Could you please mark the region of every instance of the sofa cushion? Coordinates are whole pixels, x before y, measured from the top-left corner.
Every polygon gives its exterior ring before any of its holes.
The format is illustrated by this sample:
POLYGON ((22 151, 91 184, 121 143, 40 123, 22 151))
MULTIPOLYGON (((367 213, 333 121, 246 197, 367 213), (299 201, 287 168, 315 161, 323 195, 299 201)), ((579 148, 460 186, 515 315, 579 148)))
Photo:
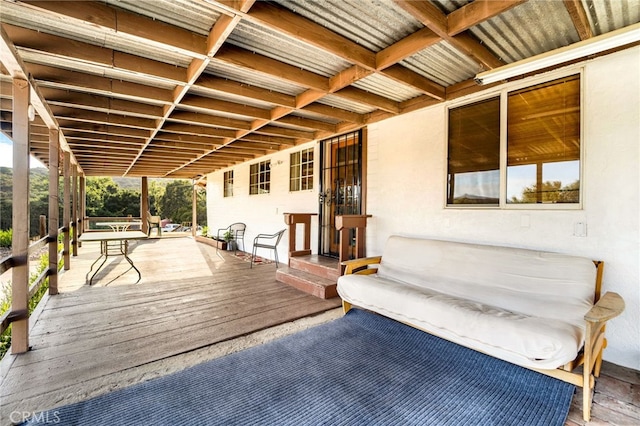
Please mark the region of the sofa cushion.
POLYGON ((526 315, 560 320, 575 324, 583 324, 583 317, 593 304, 596 268, 590 259, 568 255, 524 249, 392 236, 386 243, 378 273, 380 277, 402 282, 526 315))
POLYGON ((388 279, 375 275, 349 275, 338 278, 338 294, 345 300, 353 304, 408 324, 467 347, 483 352, 506 361, 527 367, 550 369, 556 368, 574 359, 582 345, 584 330, 578 325, 559 320, 527 315, 460 297, 388 279))
POLYGON ((575 359, 584 342, 585 327, 584 316, 593 305, 594 288, 596 269, 592 261, 581 257, 524 249, 392 236, 387 240, 377 275, 349 275, 338 279, 338 294, 352 304, 377 312, 455 342, 522 366, 547 369, 556 368, 575 359))

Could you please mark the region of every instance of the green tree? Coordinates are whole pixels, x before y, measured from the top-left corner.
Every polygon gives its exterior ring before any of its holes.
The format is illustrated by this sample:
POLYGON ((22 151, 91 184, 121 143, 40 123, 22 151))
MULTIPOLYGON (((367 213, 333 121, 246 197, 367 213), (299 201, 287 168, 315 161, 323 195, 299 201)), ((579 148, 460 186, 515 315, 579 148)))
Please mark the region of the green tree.
POLYGON ((542 203, 575 203, 579 202, 579 192, 580 184, 578 180, 563 187, 561 181, 549 181, 543 182, 541 190, 539 192, 536 184, 524 188, 522 194, 521 198, 514 196, 512 197, 511 202, 516 203, 534 203, 538 202, 538 197, 540 196, 542 203))
MULTIPOLYGON (((175 223, 192 222, 192 184, 186 180, 174 180, 166 185, 165 191, 160 200, 159 206, 161 215, 175 223)), ((197 197, 197 220, 200 225, 206 223, 206 195, 203 191, 199 191, 197 197)))
POLYGON ((136 216, 140 216, 140 191, 131 189, 122 189, 115 183, 111 177, 88 177, 86 183, 86 210, 87 216, 94 217, 124 217, 129 215, 136 216))

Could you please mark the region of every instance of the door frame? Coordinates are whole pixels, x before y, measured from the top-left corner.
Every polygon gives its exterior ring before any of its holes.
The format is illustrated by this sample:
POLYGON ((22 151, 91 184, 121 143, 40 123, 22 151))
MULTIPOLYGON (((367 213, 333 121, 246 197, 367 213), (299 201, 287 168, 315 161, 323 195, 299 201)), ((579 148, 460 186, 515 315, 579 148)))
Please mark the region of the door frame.
POLYGON ((329 138, 320 141, 319 183, 318 216, 318 254, 322 256, 335 257, 339 257, 339 250, 335 253, 325 249, 326 243, 325 239, 330 235, 331 231, 324 232, 327 225, 335 231, 335 223, 331 224, 325 224, 326 215, 324 209, 324 204, 322 200, 329 184, 325 181, 326 161, 333 161, 333 156, 328 158, 327 151, 327 147, 338 138, 345 137, 355 133, 359 133, 359 139, 360 151, 358 167, 360 174, 359 178, 360 182, 359 201, 361 211, 356 214, 366 214, 367 172, 367 128, 365 127, 329 138))

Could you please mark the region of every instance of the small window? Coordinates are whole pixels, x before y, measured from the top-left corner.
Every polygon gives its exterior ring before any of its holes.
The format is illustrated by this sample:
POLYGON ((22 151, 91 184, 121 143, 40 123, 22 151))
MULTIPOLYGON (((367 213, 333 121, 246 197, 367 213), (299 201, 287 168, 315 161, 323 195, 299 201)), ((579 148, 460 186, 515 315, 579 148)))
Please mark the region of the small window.
POLYGON ((291 153, 290 158, 290 191, 294 191, 309 190, 313 189, 313 160, 314 152, 312 147, 295 153, 291 153))
POLYGON ((226 171, 224 174, 224 197, 232 197, 233 195, 233 170, 229 170, 231 171, 226 171))
POLYGON ((449 110, 448 178, 447 204, 462 205, 499 205, 500 180, 500 99, 497 97, 483 101, 449 110))
POLYGON ((270 192, 270 161, 266 161, 250 165, 250 195, 259 194, 265 194, 270 192))

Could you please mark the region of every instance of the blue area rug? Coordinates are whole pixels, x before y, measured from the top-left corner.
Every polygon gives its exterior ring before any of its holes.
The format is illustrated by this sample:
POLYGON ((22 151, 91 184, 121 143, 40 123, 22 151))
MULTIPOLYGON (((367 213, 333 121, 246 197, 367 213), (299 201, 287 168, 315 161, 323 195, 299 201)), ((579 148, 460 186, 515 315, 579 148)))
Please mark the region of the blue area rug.
POLYGON ((574 390, 574 386, 456 345, 386 318, 360 310, 351 310, 345 317, 266 344, 220 358, 177 373, 44 413, 26 424, 39 424, 38 419, 59 419, 59 425, 365 425, 564 425, 574 390))

